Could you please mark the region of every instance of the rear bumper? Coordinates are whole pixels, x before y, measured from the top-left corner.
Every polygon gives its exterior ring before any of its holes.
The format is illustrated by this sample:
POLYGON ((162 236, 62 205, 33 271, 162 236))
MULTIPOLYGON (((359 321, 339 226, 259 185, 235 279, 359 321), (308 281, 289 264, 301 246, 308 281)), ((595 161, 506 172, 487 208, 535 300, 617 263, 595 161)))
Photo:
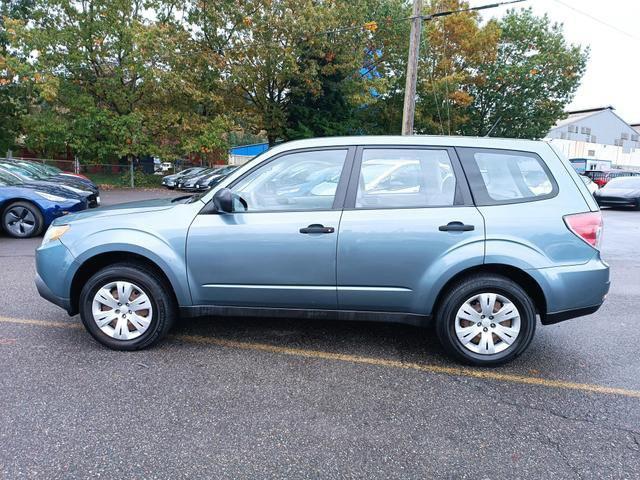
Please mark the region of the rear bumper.
POLYGON ((582 316, 591 314, 597 311, 603 303, 610 287, 610 275, 609 266, 600 259, 600 255, 598 254, 587 263, 580 265, 562 266, 528 271, 538 283, 545 294, 546 306, 546 312, 540 316, 543 324, 547 325, 582 316))
POLYGON ((585 307, 553 313, 548 313, 540 318, 543 325, 549 325, 561 322, 567 320, 575 318, 592 314, 598 311, 602 304, 603 303, 589 307, 585 307))

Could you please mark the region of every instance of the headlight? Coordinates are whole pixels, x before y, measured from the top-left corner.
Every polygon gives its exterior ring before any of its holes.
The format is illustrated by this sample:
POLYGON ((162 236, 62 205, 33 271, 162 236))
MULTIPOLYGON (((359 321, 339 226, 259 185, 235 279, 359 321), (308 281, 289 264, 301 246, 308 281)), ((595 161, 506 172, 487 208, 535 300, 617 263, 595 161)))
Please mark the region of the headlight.
POLYGON ((71 227, 68 225, 58 225, 56 226, 50 226, 47 230, 43 238, 42 244, 43 246, 48 243, 52 241, 60 239, 71 227))
POLYGON ((60 202, 68 200, 67 199, 63 197, 58 196, 44 192, 39 191, 35 191, 36 194, 50 201, 56 202, 60 202))

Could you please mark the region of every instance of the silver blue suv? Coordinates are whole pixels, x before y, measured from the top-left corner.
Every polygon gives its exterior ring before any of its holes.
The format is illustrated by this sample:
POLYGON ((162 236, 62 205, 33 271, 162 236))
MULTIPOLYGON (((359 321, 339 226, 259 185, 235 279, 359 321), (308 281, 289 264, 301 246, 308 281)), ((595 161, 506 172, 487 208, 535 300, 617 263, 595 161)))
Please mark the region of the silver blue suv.
POLYGON ((544 142, 484 138, 414 137, 350 137, 296 141, 272 148, 232 174, 212 190, 196 196, 131 203, 74 214, 54 221, 37 252, 37 287, 42 296, 73 314, 79 313, 87 330, 101 343, 113 349, 132 350, 150 346, 165 336, 177 316, 277 316, 397 322, 423 326, 435 321, 436 332, 447 351, 461 361, 477 365, 497 365, 515 358, 527 348, 533 338, 538 315, 543 326, 596 312, 609 290, 609 268, 600 258, 601 213, 588 190, 568 162, 544 142))

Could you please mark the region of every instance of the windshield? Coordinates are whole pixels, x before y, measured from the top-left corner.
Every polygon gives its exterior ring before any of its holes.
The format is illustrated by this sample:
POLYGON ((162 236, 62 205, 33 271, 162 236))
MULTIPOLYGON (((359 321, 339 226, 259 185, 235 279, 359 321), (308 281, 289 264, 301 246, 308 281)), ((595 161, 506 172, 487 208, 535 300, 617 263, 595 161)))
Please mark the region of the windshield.
POLYGON ((606 187, 615 188, 636 189, 640 189, 640 177, 619 177, 611 179, 607 184, 606 187))
MULTIPOLYGON (((40 171, 44 173, 44 174, 55 175, 62 173, 62 170, 59 168, 51 165, 43 164, 29 163, 29 165, 32 165, 40 171)), ((22 166, 25 163, 21 163, 22 166)))
POLYGON ((2 171, 0 171, 0 185, 5 186, 14 186, 19 185, 22 183, 19 178, 12 174, 8 172, 2 171))

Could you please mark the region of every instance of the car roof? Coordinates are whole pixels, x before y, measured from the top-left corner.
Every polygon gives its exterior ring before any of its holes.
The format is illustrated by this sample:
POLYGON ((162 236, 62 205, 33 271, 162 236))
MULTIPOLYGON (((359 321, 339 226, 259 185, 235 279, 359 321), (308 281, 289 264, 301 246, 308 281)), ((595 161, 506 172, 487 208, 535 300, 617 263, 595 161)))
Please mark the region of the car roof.
POLYGON ((541 146, 547 147, 546 143, 542 141, 486 137, 452 136, 418 135, 402 136, 382 136, 360 136, 324 137, 291 141, 277 145, 269 150, 274 152, 305 148, 362 145, 391 145, 395 146, 412 145, 455 147, 475 147, 501 149, 540 150, 541 146))

